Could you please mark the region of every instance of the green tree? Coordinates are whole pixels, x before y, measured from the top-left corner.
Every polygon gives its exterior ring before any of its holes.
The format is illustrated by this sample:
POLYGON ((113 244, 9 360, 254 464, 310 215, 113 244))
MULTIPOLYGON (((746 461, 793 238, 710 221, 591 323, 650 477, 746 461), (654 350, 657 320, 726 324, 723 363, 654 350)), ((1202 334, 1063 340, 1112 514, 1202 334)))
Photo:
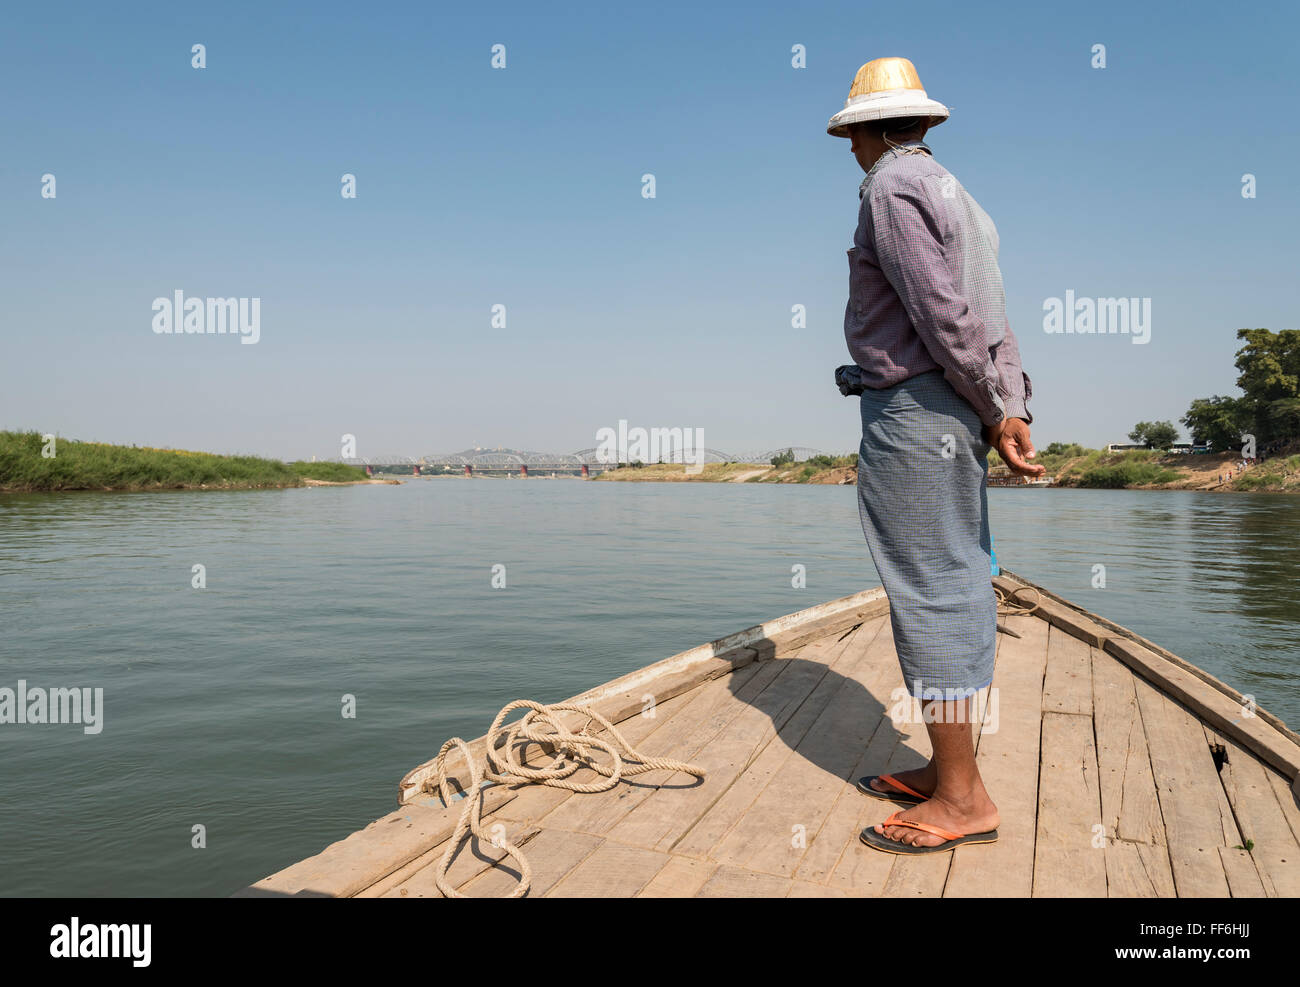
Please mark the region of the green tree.
POLYGON ((1179 429, 1170 421, 1155 422, 1147 431, 1146 436, 1147 443, 1157 450, 1168 450, 1177 442, 1179 435, 1179 429))
POLYGON ((1147 422, 1138 422, 1128 435, 1130 442, 1146 444, 1146 431, 1151 427, 1151 423, 1147 422))
POLYGON ((1178 429, 1171 421, 1162 422, 1139 422, 1129 434, 1130 440, 1135 443, 1141 443, 1156 449, 1167 450, 1178 440, 1178 429))
POLYGON ((1235 365, 1239 372, 1237 384, 1244 393, 1243 403, 1248 412, 1250 429, 1261 442, 1300 434, 1289 404, 1277 404, 1300 398, 1300 330, 1282 330, 1276 333, 1266 329, 1238 329, 1236 336, 1246 344, 1236 353, 1235 365))
POLYGON ((785 453, 781 453, 771 459, 772 466, 776 467, 791 464, 795 461, 792 448, 788 448, 785 453))
POLYGON ((1240 375, 1237 383, 1250 401, 1264 402, 1300 396, 1300 330, 1285 330, 1275 333, 1266 329, 1238 329, 1236 336, 1246 344, 1237 352, 1235 363, 1240 375))
POLYGON ((1217 395, 1208 399, 1195 399, 1187 412, 1180 420, 1192 437, 1193 444, 1209 443, 1216 452, 1236 448, 1242 443, 1241 435, 1251 427, 1252 415, 1249 406, 1241 400, 1233 397, 1217 395))
POLYGON ((1266 410, 1266 419, 1268 426, 1266 433, 1267 439, 1300 437, 1300 398, 1284 398, 1269 403, 1266 410))

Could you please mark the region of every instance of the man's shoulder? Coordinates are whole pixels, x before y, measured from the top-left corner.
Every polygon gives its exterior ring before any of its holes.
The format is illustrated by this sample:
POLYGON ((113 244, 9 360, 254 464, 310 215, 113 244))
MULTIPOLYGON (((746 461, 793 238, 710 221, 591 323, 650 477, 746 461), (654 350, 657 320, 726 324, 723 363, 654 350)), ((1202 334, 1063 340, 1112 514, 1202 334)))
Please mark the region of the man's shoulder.
POLYGON ((900 155, 884 165, 871 181, 870 190, 873 197, 904 192, 930 192, 938 182, 951 177, 949 172, 928 153, 900 155))

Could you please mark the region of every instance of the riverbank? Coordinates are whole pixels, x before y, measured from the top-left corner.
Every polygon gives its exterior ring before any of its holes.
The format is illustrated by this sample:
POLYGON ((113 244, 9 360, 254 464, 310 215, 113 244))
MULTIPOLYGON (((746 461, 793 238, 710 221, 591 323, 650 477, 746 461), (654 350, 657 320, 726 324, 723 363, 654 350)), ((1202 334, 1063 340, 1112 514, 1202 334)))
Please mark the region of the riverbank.
MULTIPOLYGON (((1040 459, 1055 478, 1055 485, 1063 487, 1150 490, 1192 490, 1214 492, 1267 492, 1300 493, 1300 454, 1280 456, 1250 465, 1243 471, 1236 471, 1242 456, 1234 452, 1192 455, 1143 450, 1109 453, 1099 450, 1089 450, 1082 455, 1068 456, 1053 464, 1047 455, 1040 459)), ((994 453, 989 463, 1000 462, 994 453)))
POLYGON ((820 456, 812 460, 784 463, 778 466, 747 463, 708 463, 699 474, 689 474, 681 463, 672 463, 626 466, 604 472, 592 479, 601 481, 620 482, 714 482, 836 485, 856 482, 857 460, 856 454, 838 457, 820 456))
POLYGON ((210 453, 107 444, 54 437, 47 441, 37 432, 0 431, 0 493, 71 491, 139 491, 185 489, 262 489, 395 481, 373 481, 359 468, 331 462, 284 462, 252 456, 225 456, 210 453))
POLYGON ((330 487, 360 485, 401 485, 404 481, 395 479, 372 477, 354 480, 338 481, 330 481, 304 477, 302 485, 309 487, 330 487))
MULTIPOLYGON (((1192 490, 1218 492, 1267 492, 1300 493, 1300 453, 1255 463, 1239 473, 1235 468, 1241 457, 1235 453, 1192 455, 1143 450, 1110 453, 1070 446, 1063 452, 1042 452, 1036 459, 1054 479, 1053 487, 1149 490, 1192 490)), ((688 474, 682 464, 631 465, 608 471, 593 479, 614 482, 727 482, 835 485, 856 483, 857 456, 820 456, 811 460, 773 465, 734 463, 706 464, 700 474, 688 474)), ((990 469, 996 471, 1006 467, 996 453, 989 454, 990 469)))

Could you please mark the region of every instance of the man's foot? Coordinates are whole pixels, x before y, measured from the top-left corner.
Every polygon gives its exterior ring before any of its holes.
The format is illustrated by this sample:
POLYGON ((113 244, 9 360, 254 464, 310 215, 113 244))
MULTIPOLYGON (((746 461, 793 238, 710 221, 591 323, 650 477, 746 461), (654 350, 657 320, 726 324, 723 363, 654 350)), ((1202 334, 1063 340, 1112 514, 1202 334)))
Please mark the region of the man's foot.
MULTIPOLYGON (((937 783, 937 773, 932 761, 921 768, 898 772, 886 772, 905 785, 928 798, 932 795, 937 783)), ((882 782, 879 777, 874 777, 869 786, 875 791, 890 794, 899 795, 898 789, 892 787, 886 782, 882 782)))
MULTIPOLYGON (((942 793, 936 793, 927 801, 906 809, 899 814, 901 818, 929 824, 954 833, 981 833, 995 830, 1001 821, 995 805, 982 790, 978 796, 972 793, 965 799, 951 800, 942 793)), ((945 841, 940 837, 914 828, 899 826, 883 827, 878 824, 872 829, 889 839, 916 846, 937 846, 945 841)))

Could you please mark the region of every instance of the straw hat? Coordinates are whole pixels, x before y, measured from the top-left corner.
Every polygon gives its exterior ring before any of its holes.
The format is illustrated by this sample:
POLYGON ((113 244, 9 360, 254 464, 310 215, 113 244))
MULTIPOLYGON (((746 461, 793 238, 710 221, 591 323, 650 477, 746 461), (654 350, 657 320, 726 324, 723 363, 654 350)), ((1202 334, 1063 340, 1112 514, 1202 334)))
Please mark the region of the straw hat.
POLYGON ((929 116, 930 127, 937 126, 950 116, 948 108, 927 96, 914 66, 907 58, 885 56, 866 63, 857 72, 844 108, 829 119, 828 134, 839 137, 850 137, 849 124, 886 119, 929 116))

